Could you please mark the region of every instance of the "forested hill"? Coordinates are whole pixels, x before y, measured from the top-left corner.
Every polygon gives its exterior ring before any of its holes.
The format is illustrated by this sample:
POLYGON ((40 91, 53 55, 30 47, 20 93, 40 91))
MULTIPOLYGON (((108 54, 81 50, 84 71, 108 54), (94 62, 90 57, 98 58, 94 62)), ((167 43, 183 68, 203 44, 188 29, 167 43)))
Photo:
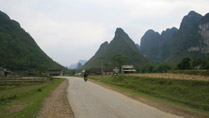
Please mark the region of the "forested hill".
POLYGON ((27 33, 21 27, 19 23, 15 21, 10 19, 6 14, 0 11, 0 67, 1 67, 14 71, 38 72, 43 72, 49 69, 52 69, 63 68, 63 67, 55 62, 44 53, 36 43, 32 37, 27 33))
POLYGON ((164 31, 160 34, 159 33, 152 30, 148 30, 141 39, 140 50, 141 53, 148 59, 152 62, 156 64, 163 63, 171 64, 175 64, 179 63, 180 60, 186 57, 195 58, 201 58, 209 55, 209 13, 204 16, 203 16, 199 14, 194 11, 190 11, 182 20, 181 24, 179 29, 175 28, 168 29, 164 31))
POLYGON ((149 63, 147 59, 146 60, 138 50, 135 43, 131 40, 129 36, 120 28, 117 28, 113 39, 108 45, 108 42, 104 42, 100 47, 93 57, 84 65, 84 68, 91 68, 95 67, 100 68, 103 60, 104 66, 109 67, 113 66, 115 65, 111 65, 112 58, 117 55, 125 56, 126 57, 126 61, 122 64, 130 64, 135 66, 135 68, 140 68, 140 67, 149 63))

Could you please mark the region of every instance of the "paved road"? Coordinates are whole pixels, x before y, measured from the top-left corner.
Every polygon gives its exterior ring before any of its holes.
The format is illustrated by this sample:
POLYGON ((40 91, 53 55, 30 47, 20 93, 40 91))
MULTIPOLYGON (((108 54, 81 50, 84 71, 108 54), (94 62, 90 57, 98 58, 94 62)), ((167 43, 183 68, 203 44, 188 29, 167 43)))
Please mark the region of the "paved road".
POLYGON ((69 79, 68 96, 69 101, 74 112, 76 118, 176 118, 180 117, 164 112, 152 107, 134 100, 123 95, 119 93, 105 88, 93 83, 89 81, 84 83, 83 79, 74 77, 65 77, 69 79))

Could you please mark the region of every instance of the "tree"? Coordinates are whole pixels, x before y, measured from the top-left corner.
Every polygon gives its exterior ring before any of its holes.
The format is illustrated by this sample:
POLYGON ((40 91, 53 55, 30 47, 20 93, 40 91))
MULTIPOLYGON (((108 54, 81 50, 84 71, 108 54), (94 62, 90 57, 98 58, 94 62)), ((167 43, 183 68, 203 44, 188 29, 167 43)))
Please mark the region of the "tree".
POLYGON ((191 63, 192 68, 195 69, 195 67, 196 67, 203 64, 203 61, 200 59, 193 59, 191 63))
POLYGON ((166 72, 171 69, 171 66, 169 65, 163 64, 158 65, 156 67, 155 72, 160 72, 161 73, 166 72))
POLYGON ((178 69, 183 70, 191 69, 191 67, 190 63, 191 59, 187 57, 188 58, 183 58, 182 60, 177 66, 178 69))
POLYGON ((113 56, 112 55, 111 61, 114 67, 115 66, 119 68, 123 65, 121 64, 124 64, 126 62, 128 57, 121 54, 117 54, 113 56))

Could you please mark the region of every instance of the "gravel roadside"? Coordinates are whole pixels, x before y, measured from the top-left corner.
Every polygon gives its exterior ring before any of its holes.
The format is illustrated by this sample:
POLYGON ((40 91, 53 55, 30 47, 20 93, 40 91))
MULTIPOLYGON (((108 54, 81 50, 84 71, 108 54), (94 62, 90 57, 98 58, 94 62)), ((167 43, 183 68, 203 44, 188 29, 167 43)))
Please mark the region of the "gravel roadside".
POLYGON ((37 118, 74 118, 74 114, 68 101, 67 96, 68 80, 64 80, 57 88, 50 93, 49 97, 45 99, 44 104, 44 105, 37 118))

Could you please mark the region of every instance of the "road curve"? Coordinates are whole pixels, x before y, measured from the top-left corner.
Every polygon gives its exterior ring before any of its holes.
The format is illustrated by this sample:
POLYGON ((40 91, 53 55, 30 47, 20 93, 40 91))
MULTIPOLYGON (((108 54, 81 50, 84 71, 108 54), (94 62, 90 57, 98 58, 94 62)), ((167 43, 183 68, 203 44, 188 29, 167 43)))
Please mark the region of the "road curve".
POLYGON ((69 101, 76 118, 179 118, 179 116, 178 116, 161 111, 155 108, 142 103, 134 100, 119 93, 105 88, 89 81, 87 82, 83 82, 85 81, 81 78, 71 77, 64 77, 68 79, 69 79, 68 96, 69 101))

